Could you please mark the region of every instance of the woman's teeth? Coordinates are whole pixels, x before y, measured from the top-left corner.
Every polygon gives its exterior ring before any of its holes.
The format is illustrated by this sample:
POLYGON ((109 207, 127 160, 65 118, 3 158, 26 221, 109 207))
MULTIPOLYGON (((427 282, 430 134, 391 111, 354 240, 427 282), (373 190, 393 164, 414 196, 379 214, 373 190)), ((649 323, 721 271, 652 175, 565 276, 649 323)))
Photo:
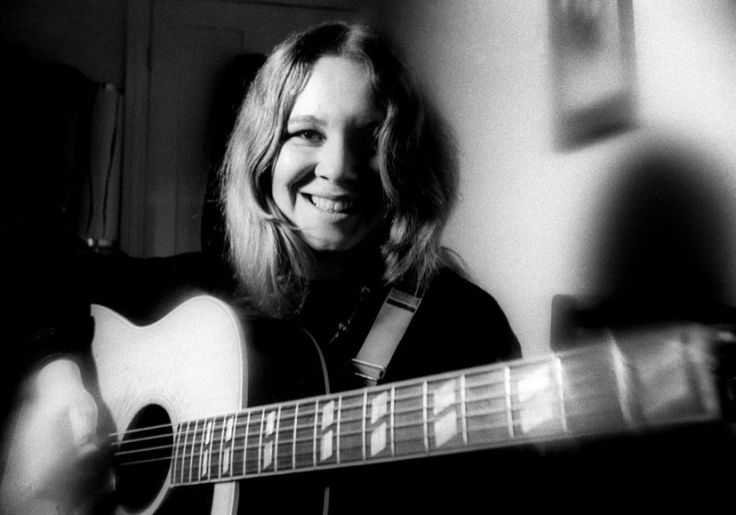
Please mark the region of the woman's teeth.
POLYGON ((311 200, 312 204, 320 210, 329 213, 341 213, 349 211, 354 204, 354 200, 348 199, 333 199, 312 195, 308 197, 311 200))

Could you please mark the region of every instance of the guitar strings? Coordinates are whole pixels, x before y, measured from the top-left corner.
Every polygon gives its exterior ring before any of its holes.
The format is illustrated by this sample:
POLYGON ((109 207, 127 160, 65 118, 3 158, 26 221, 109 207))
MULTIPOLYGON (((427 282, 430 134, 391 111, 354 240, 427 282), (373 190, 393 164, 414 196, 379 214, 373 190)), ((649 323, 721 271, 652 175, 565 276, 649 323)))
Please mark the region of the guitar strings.
MULTIPOLYGON (((288 461, 293 464, 288 467, 290 471, 317 466, 315 450, 310 439, 310 445, 302 447, 301 451, 288 453, 288 461), (308 458, 308 460, 300 462, 300 458, 308 458), (310 447, 305 451, 303 447, 310 447)), ((240 454, 244 454, 246 458, 231 461, 235 464, 241 464, 240 467, 230 467, 245 469, 244 474, 251 471, 247 471, 247 465, 257 458, 258 469, 262 460, 262 447, 258 445, 248 445, 240 454), (251 454, 255 454, 250 460, 246 457, 251 454)), ((201 460, 203 456, 207 456, 209 465, 213 463, 209 458, 214 454, 220 455, 217 451, 213 453, 208 450, 198 450, 182 458, 182 462, 189 462, 192 470, 191 463, 198 462, 197 469, 201 468, 201 460)), ((343 462, 348 463, 363 461, 363 443, 351 444, 345 447, 340 447, 341 454, 349 454, 352 450, 361 455, 361 459, 354 459, 343 462)), ((121 463, 121 466, 173 461, 170 456, 142 459, 121 463)), ((412 438, 393 438, 395 447, 401 447, 406 444, 423 442, 424 436, 412 438)), ((401 456, 405 455, 424 454, 428 452, 423 443, 416 446, 417 450, 406 453, 391 453, 401 456)), ((283 458, 279 458, 277 452, 272 455, 271 464, 262 468, 269 468, 275 463, 283 463, 283 458)), ((493 443, 493 441, 486 441, 479 444, 493 443)), ((462 449, 473 446, 468 445, 457 449, 462 449)), ((296 449, 290 442, 289 447, 296 449)), ((278 449, 278 444, 273 446, 278 449)), ((335 464, 341 463, 335 460, 335 464)), ((232 452, 227 455, 236 454, 232 452)))
MULTIPOLYGON (((200 441, 206 432, 205 424, 200 424, 199 419, 193 432, 189 429, 183 429, 185 424, 181 424, 177 433, 171 432, 152 434, 154 430, 171 429, 171 425, 161 425, 135 430, 128 432, 147 435, 115 441, 112 445, 121 446, 129 446, 138 443, 160 439, 173 439, 174 435, 188 432, 200 441)), ((474 409, 466 415, 466 419, 512 413, 548 408, 560 410, 561 401, 559 397, 538 399, 534 402, 525 399, 522 405, 492 409, 474 409)), ((233 425, 232 432, 238 432, 244 430, 251 434, 260 434, 260 429, 265 411, 260 408, 251 413, 257 412, 259 416, 250 422, 241 420, 233 425)), ((411 418, 413 414, 417 419, 423 416, 425 407, 421 406, 414 406, 407 409, 394 410, 394 418, 411 418)), ((564 401, 569 402, 613 396, 618 400, 617 394, 610 392, 579 395, 575 397, 566 396, 564 401)), ((301 425, 298 420, 296 431, 306 431, 313 432, 315 424, 315 414, 311 409, 309 414, 298 416, 307 418, 308 423, 301 425)), ((363 423, 362 409, 356 407, 351 411, 361 411, 361 415, 354 418, 340 418, 340 424, 345 426, 363 423)), ((466 401, 466 404, 490 404, 501 401, 506 396, 494 396, 476 400, 466 401)), ((222 435, 225 428, 224 424, 220 424, 217 428, 212 431, 214 443, 218 443, 225 440, 222 435)), ((401 430, 424 422, 395 423, 394 428, 401 430)), ((461 407, 461 401, 456 401, 443 409, 457 408, 461 407)), ((340 434, 346 437, 362 434, 362 430, 340 434)), ((365 416, 366 425, 370 425, 368 416, 365 416)), ((295 426, 291 425, 287 432, 292 432, 295 426)), ((566 406, 566 411, 569 412, 572 406, 566 406)), ((180 444, 173 443, 170 447, 175 447, 180 444)), ((426 410, 431 410, 433 406, 427 406, 426 410)), ((616 401, 617 411, 621 408, 616 401)), ((284 429, 280 429, 278 433, 283 433, 284 429)), ((591 415, 596 410, 590 410, 591 415)), ((141 453, 147 449, 140 449, 141 453)))
MULTIPOLYGON (((171 424, 160 424, 141 428, 131 429, 127 431, 109 433, 108 437, 114 440, 125 435, 132 435, 152 431, 169 429, 171 424)), ((506 380, 503 377, 499 380, 494 380, 468 384, 467 378, 465 390, 468 391, 506 386, 506 380)), ((269 408, 278 409, 280 405, 268 405, 270 406, 256 407, 225 415, 212 416, 213 419, 223 417, 242 415, 249 413, 261 412, 265 413, 269 408)), ((425 394, 421 391, 416 392, 418 393, 393 400, 394 404, 416 401, 423 402, 425 394)), ((362 410, 364 399, 364 393, 356 394, 352 394, 346 393, 342 398, 343 405, 346 399, 353 399, 356 401, 355 410, 362 410)), ((479 402, 485 401, 490 402, 506 398, 509 394, 505 391, 501 393, 489 396, 485 396, 478 399, 479 402)), ((295 408, 303 406, 311 406, 323 400, 333 398, 325 396, 308 403, 303 401, 293 404, 295 408)), ((381 390, 372 390, 373 399, 381 394, 390 392, 392 388, 388 388, 381 390)), ((477 376, 493 374, 498 375, 499 370, 494 370, 474 373, 473 376, 477 376)), ((583 379, 586 381, 595 381, 600 379, 596 376, 583 379)), ((417 385, 410 388, 413 390, 422 390, 422 385, 417 385)), ((413 409, 422 410, 421 406, 413 409)), ((536 365, 537 366, 544 365, 544 362, 536 365)), ((548 371, 552 376, 552 370, 548 371)), ((551 366, 551 362, 546 364, 551 366)), ((314 415, 314 411, 310 414, 314 415)), ((555 385, 552 386, 556 389, 555 385)))
MULTIPOLYGON (((236 453, 233 447, 229 452, 230 460, 226 470, 220 471, 223 467, 222 462, 213 460, 212 456, 220 456, 221 452, 212 452, 212 449, 196 451, 176 458, 181 465, 178 473, 175 469, 172 474, 182 476, 179 482, 192 482, 191 475, 196 471, 201 475, 194 482, 216 475, 218 479, 234 479, 267 473, 274 473, 304 470, 324 465, 350 465, 376 458, 381 459, 387 455, 367 456, 363 442, 341 446, 339 450, 342 455, 350 455, 352 450, 353 458, 339 459, 335 453, 335 460, 324 463, 318 463, 316 450, 311 439, 302 439, 301 442, 310 442, 310 445, 304 446, 297 452, 298 444, 292 441, 286 444, 294 450, 286 454, 286 458, 280 458, 278 452, 279 444, 273 441, 275 450, 269 464, 263 465, 262 444, 248 444, 236 453), (201 474, 203 456, 206 457, 207 474, 201 474)), ((409 438, 394 437, 393 448, 389 455, 393 457, 424 455, 431 455, 432 450, 425 447, 424 436, 409 438), (392 450, 412 444, 417 444, 409 452, 392 450)), ((452 446, 448 449, 460 452, 477 447, 484 447, 502 442, 503 440, 486 439, 452 446)), ((123 463, 122 466, 128 466, 168 462, 173 461, 170 456, 156 458, 140 459, 123 463)), ((507 423, 485 426, 485 430, 507 428, 507 423)), ((553 436, 562 434, 559 427, 557 431, 550 432, 545 436, 553 436)), ((419 424, 405 425, 405 428, 423 425, 419 424)), ((443 446, 443 451, 449 448, 443 446)))
MULTIPOLYGON (((116 451, 116 455, 129 457, 159 451, 167 451, 177 449, 184 449, 184 459, 191 459, 205 455, 211 451, 213 447, 219 448, 231 441, 225 439, 220 435, 213 434, 212 441, 207 444, 203 442, 204 431, 198 430, 193 433, 194 439, 191 444, 171 443, 138 449, 116 451), (193 448, 198 445, 201 449, 194 452, 193 448), (193 450, 187 454, 187 449, 193 450)), ((314 443, 314 424, 302 426, 289 426, 285 434, 310 432, 308 437, 287 438, 286 444, 277 443, 275 435, 270 441, 277 448, 284 444, 294 448, 310 446, 314 443)), ((503 414, 505 420, 483 425, 480 431, 492 432, 509 429, 509 422, 506 409, 476 410, 466 415, 466 420, 503 414)), ((248 437, 245 446, 239 447, 246 455, 256 453, 262 448, 263 441, 259 430, 261 423, 252 424, 254 436, 248 437)), ((361 440, 357 445, 350 445, 346 448, 341 447, 341 451, 349 452, 354 449, 362 449, 364 445, 362 438, 364 431, 360 430, 341 432, 338 437, 346 441, 352 438, 361 440)), ((538 402, 532 405, 527 404, 511 411, 530 410, 537 408, 546 408, 556 411, 560 409, 559 402, 538 402)), ((425 423, 422 419, 418 421, 395 424, 392 428, 395 435, 407 429, 423 427, 425 423)), ((394 445, 423 440, 425 435, 418 438, 403 438, 395 436, 392 440, 394 445)), ((173 434, 169 434, 137 439, 138 442, 162 439, 173 440, 173 434)), ((603 408, 599 410, 590 410, 583 414, 587 416, 608 411, 610 415, 620 415, 620 412, 603 408)), ((172 459, 173 452, 164 457, 155 459, 152 461, 168 461, 172 459)), ((343 424, 363 424, 363 419, 357 418, 343 424)), ((579 396, 579 399, 593 399, 595 395, 579 396)), ((567 409, 567 416, 580 416, 567 409)), ((127 445, 130 441, 118 442, 119 446, 127 445)), ((559 427, 555 426, 554 433, 559 433, 559 427)), ((411 410, 411 412, 422 411, 422 408, 411 410)), ((472 433, 477 433, 480 429, 474 429, 472 433)), ((240 424, 240 429, 247 427, 240 424)), ((279 430, 278 435, 285 432, 279 430)), ((456 402, 453 407, 458 407, 456 402)))

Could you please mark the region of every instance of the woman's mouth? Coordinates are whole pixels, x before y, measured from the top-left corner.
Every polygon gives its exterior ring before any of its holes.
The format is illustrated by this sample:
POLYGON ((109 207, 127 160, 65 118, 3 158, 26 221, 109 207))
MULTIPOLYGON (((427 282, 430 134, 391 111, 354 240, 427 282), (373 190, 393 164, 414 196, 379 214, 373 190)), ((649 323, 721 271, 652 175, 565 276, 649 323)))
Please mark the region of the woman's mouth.
POLYGON ((336 198, 320 196, 315 194, 303 194, 304 197, 314 206, 319 210, 329 214, 349 214, 353 211, 357 201, 353 198, 345 197, 336 198))

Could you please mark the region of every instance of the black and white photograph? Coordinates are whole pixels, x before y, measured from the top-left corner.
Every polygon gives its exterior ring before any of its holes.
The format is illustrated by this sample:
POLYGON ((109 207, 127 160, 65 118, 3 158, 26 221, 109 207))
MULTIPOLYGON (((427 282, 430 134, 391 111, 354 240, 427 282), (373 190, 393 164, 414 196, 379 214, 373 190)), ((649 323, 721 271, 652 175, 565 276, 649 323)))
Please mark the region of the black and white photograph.
POLYGON ((728 505, 736 442, 736 1, 718 0, 6 0, 0 2, 2 210, 0 232, 4 294, 0 367, 0 514, 271 514, 372 515, 510 513, 719 513, 728 505))

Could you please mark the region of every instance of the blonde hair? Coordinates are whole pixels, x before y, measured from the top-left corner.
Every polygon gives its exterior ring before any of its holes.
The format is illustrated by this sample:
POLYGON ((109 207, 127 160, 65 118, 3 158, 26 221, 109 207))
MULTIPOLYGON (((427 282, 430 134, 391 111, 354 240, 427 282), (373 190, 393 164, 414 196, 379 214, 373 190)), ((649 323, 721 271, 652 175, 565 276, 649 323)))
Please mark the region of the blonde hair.
POLYGON ((440 242, 441 233, 454 203, 456 191, 456 173, 447 148, 448 138, 433 122, 405 70, 381 37, 364 26, 332 22, 293 35, 275 48, 254 80, 244 101, 231 137, 221 171, 222 189, 230 257, 250 302, 264 313, 279 317, 292 315, 303 299, 311 252, 303 238, 275 205, 271 192, 272 170, 280 150, 288 117, 296 98, 304 87, 317 60, 324 56, 342 56, 363 64, 369 72, 376 102, 386 113, 378 132, 377 153, 386 214, 385 235, 380 249, 384 265, 383 278, 386 282, 409 281, 421 287, 426 284, 446 261, 440 242))

